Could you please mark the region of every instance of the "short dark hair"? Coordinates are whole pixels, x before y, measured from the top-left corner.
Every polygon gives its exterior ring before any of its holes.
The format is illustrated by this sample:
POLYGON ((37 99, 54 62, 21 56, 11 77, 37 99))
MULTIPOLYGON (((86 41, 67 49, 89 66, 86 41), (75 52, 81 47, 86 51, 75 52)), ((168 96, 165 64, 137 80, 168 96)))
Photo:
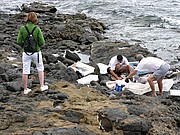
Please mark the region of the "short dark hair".
POLYGON ((117 59, 121 61, 123 58, 123 57, 120 53, 118 56, 117 54, 117 59))

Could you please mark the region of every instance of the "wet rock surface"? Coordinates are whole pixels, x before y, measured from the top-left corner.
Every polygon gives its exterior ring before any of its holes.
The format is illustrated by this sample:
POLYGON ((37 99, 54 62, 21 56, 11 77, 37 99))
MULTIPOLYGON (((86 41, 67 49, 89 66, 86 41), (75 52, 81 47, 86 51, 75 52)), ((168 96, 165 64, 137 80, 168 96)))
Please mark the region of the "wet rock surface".
MULTIPOLYGON (((74 63, 78 58, 75 59, 74 53, 67 57, 63 57, 66 51, 80 51, 85 54, 90 55, 93 65, 99 62, 108 64, 110 58, 121 51, 130 61, 134 61, 134 54, 140 52, 147 56, 156 56, 138 45, 132 45, 122 42, 112 42, 106 41, 103 34, 107 28, 104 24, 95 19, 87 17, 85 14, 65 15, 67 14, 54 14, 47 12, 38 14, 39 25, 44 35, 46 42, 42 50, 43 54, 45 70, 45 81, 49 86, 48 91, 40 92, 38 76, 34 63, 32 66, 28 84, 33 91, 27 95, 23 95, 22 77, 21 49, 16 43, 17 35, 21 25, 25 25, 24 20, 26 13, 17 14, 7 14, 1 13, 0 30, 0 83, 0 134, 5 135, 20 135, 25 134, 30 135, 41 135, 45 134, 50 135, 63 134, 75 135, 73 134, 84 135, 116 134, 119 135, 149 135, 162 134, 177 135, 180 131, 180 97, 176 96, 170 96, 168 92, 164 92, 163 96, 151 97, 149 92, 143 95, 137 95, 127 90, 116 93, 110 90, 106 87, 104 82, 109 79, 109 75, 101 75, 101 82, 93 82, 88 86, 78 84, 76 80, 79 78, 78 74, 68 66, 74 63), (104 132, 98 128, 98 124, 96 116, 99 111, 103 112, 113 123, 113 132, 104 132)), ((180 90, 180 83, 177 76, 173 76, 176 82, 171 89, 180 90)), ((180 70, 180 68, 172 66, 171 73, 180 70)))

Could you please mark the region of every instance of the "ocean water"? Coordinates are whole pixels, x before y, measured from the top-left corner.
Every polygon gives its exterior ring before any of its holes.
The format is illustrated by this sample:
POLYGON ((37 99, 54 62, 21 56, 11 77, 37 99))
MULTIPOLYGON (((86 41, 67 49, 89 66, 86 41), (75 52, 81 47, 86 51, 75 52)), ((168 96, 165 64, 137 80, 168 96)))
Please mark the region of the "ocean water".
MULTIPOLYGON (((54 6, 58 9, 58 13, 74 14, 78 12, 87 14, 87 16, 95 18, 101 21, 107 25, 109 29, 106 32, 105 36, 108 37, 108 40, 115 41, 119 41, 128 42, 131 44, 140 43, 141 46, 156 54, 170 64, 180 66, 180 0, 127 0, 129 1, 121 0, 37 0, 35 1, 46 3, 54 6)), ((19 0, 14 1, 8 0, 1 0, 0 5, 0 10, 5 11, 11 13, 17 13, 20 6, 24 3, 31 3, 35 0, 19 0)))

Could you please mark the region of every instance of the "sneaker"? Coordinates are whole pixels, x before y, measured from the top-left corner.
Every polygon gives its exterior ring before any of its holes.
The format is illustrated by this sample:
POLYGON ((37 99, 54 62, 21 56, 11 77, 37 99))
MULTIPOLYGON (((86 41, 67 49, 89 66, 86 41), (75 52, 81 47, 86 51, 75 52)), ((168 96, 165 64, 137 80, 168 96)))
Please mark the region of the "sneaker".
POLYGON ((25 95, 29 93, 30 91, 31 93, 31 89, 27 88, 28 89, 24 90, 24 93, 25 95))
POLYGON ((41 91, 44 91, 48 89, 48 85, 44 85, 40 87, 41 91))

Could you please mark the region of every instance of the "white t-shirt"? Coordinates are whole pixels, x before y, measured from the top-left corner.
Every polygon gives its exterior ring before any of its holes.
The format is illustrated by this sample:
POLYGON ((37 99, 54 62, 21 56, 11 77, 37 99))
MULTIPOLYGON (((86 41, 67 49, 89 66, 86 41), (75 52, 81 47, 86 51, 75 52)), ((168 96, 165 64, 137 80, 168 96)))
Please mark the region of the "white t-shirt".
POLYGON ((111 69, 111 70, 115 70, 116 63, 117 65, 119 63, 121 65, 125 65, 123 64, 129 65, 129 63, 126 57, 123 56, 123 58, 121 63, 117 60, 117 56, 113 56, 115 57, 112 57, 109 63, 108 67, 112 68, 111 69))
POLYGON ((142 71, 154 72, 164 63, 166 62, 158 58, 152 57, 146 57, 148 58, 143 58, 140 62, 135 69, 135 70, 142 71))

